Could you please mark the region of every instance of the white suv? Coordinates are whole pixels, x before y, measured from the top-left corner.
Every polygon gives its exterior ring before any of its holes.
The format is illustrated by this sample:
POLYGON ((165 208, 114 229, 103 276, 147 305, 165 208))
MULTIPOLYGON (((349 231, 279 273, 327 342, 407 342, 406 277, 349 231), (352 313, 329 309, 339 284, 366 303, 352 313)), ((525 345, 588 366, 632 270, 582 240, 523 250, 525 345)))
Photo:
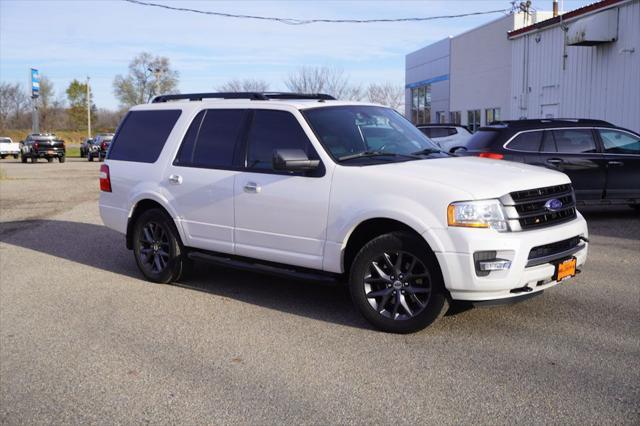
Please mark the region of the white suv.
POLYGON ((100 212, 105 225, 126 235, 126 242, 145 278, 163 283, 179 280, 189 261, 197 259, 276 274, 313 279, 346 280, 355 306, 374 326, 389 332, 413 332, 429 325, 446 312, 450 299, 486 304, 526 299, 576 274, 587 257, 587 224, 575 207, 570 179, 564 174, 541 168, 483 158, 453 157, 440 151, 430 140, 395 111, 378 105, 337 101, 326 95, 302 95, 275 93, 222 93, 159 96, 152 103, 133 107, 120 124, 100 173, 100 212))

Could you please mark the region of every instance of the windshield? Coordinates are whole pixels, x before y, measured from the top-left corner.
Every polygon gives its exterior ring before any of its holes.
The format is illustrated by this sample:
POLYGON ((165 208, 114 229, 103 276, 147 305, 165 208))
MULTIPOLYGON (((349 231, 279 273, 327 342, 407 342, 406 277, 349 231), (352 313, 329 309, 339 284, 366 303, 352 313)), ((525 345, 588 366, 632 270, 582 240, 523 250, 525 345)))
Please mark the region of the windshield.
POLYGON ((7 138, 0 138, 0 143, 11 143, 11 140, 7 138))
POLYGON ((389 158, 403 160, 418 159, 422 157, 411 157, 412 154, 426 154, 440 151, 436 144, 431 141, 409 122, 396 112, 388 108, 372 106, 359 106, 340 106, 309 109, 303 112, 305 117, 325 148, 338 161, 355 158, 360 154, 364 155, 372 153, 378 154, 382 153, 389 154, 389 158))

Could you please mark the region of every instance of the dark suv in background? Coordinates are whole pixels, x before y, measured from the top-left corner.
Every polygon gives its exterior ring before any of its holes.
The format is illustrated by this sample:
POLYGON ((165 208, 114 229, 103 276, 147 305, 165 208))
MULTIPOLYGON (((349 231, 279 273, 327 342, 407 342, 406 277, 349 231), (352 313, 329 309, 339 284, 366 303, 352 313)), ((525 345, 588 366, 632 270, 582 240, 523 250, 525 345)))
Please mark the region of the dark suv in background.
POLYGON ((112 132, 107 134, 100 134, 95 137, 92 142, 89 146, 87 153, 88 161, 93 161, 96 157, 99 161, 103 161, 105 158, 110 144, 113 138, 114 134, 112 132))
POLYGON ((21 159, 22 163, 26 163, 28 158, 34 163, 40 158, 45 158, 48 162, 52 162, 56 157, 60 163, 65 162, 66 151, 64 141, 57 137, 55 134, 44 133, 42 134, 31 134, 26 137, 24 141, 21 141, 21 159))
POLYGON ((618 127, 605 121, 581 119, 542 119, 532 120, 504 121, 480 128, 467 142, 464 147, 454 148, 455 154, 477 156, 494 159, 515 161, 545 167, 566 173, 572 181, 578 204, 628 204, 636 208, 640 208, 640 135, 632 131, 618 127))

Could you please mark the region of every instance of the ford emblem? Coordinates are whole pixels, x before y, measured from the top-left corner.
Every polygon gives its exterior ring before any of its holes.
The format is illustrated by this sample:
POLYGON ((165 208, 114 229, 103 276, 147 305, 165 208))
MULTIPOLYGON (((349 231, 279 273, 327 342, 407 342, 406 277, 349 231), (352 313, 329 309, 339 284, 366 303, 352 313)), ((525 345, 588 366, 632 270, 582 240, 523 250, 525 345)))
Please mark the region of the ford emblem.
POLYGON ((561 209, 563 205, 562 201, 558 199, 550 199, 545 203, 544 207, 548 210, 553 212, 557 211, 561 209))

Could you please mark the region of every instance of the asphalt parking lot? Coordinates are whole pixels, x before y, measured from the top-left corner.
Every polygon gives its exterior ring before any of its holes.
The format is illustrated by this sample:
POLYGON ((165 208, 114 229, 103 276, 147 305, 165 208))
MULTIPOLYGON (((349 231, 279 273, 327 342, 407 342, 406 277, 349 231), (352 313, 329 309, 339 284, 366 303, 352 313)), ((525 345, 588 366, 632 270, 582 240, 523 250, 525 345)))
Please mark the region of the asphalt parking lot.
POLYGON ((628 207, 583 209, 589 223, 592 244, 587 265, 579 276, 523 304, 487 309, 457 308, 428 330, 403 336, 375 332, 353 309, 342 288, 286 280, 202 265, 180 285, 156 285, 142 280, 122 236, 102 226, 98 211, 98 164, 71 159, 66 163, 22 164, 11 159, 0 162, 5 175, 0 184, 0 424, 83 423, 198 423, 291 424, 486 423, 638 424, 640 420, 640 216, 628 207))

